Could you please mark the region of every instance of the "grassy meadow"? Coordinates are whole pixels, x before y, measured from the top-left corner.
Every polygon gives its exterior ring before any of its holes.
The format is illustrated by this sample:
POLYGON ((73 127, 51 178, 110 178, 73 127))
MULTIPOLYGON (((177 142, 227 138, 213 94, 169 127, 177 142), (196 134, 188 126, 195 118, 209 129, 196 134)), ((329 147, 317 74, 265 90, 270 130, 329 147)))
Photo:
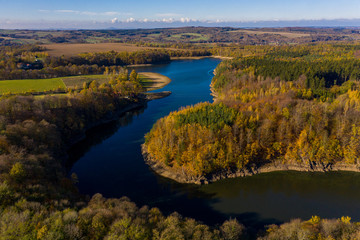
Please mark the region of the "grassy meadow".
POLYGON ((32 92, 44 92, 49 91, 60 88, 63 89, 66 87, 63 81, 59 78, 54 78, 50 79, 36 79, 14 80, 6 80, 0 81, 0 95, 6 94, 8 93, 12 94, 16 94, 32 92))
POLYGON ((0 95, 11 93, 9 94, 13 94, 29 93, 33 92, 39 93, 48 92, 57 89, 76 88, 74 87, 82 88, 84 82, 90 82, 94 80, 98 81, 101 84, 108 81, 107 76, 101 75, 85 75, 81 76, 76 76, 55 78, 45 79, 35 79, 13 80, 6 80, 0 81, 0 95))
POLYGON ((168 38, 168 40, 173 40, 178 41, 183 40, 185 39, 190 41, 190 42, 207 41, 209 38, 210 37, 205 34, 193 33, 183 33, 179 34, 175 34, 168 38))
POLYGON ((82 75, 78 76, 64 77, 60 78, 63 82, 67 88, 76 88, 74 87, 82 88, 84 82, 88 83, 93 81, 95 80, 100 84, 106 83, 109 81, 108 76, 99 74, 101 75, 82 75))
MULTIPOLYGON (((74 89, 76 88, 81 89, 84 82, 88 83, 96 80, 100 84, 107 83, 109 80, 108 76, 99 74, 101 75, 86 75, 65 77, 45 79, 35 79, 13 80, 4 80, 0 81, 0 95, 7 94, 14 94, 39 93, 46 93, 53 94, 52 90, 62 89, 64 90, 68 88, 74 89)), ((166 84, 169 80, 166 77, 159 74, 151 73, 139 73, 139 77, 142 84, 146 90, 151 90, 161 88, 166 81, 166 84)))

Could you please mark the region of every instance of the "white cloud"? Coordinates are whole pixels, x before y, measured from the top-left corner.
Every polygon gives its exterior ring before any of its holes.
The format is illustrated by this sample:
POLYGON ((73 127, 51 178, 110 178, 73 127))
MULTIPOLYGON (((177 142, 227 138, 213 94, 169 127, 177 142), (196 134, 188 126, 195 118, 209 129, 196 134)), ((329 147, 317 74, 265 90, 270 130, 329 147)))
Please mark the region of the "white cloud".
POLYGON ((189 18, 180 18, 180 21, 183 23, 187 23, 191 21, 191 19, 189 18))
POLYGON ((62 13, 73 13, 77 14, 81 12, 74 10, 55 10, 55 12, 62 13))
POLYGON ((173 18, 164 18, 163 17, 162 22, 171 23, 175 21, 173 18))
POLYGON ((118 18, 113 18, 111 21, 113 24, 118 22, 118 18))
POLYGON ((128 18, 125 22, 129 22, 127 23, 131 22, 135 22, 136 20, 135 19, 131 17, 132 18, 128 18))

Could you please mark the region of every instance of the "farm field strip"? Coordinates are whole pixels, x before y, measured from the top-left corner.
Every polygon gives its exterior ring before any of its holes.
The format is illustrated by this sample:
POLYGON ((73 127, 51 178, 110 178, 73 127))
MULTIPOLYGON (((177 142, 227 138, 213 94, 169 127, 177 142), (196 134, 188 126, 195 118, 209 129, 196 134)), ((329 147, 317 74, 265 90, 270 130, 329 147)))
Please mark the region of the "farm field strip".
MULTIPOLYGON (((0 95, 9 93, 14 94, 35 92, 37 93, 41 93, 61 88, 61 89, 72 88, 72 89, 76 88, 81 89, 83 86, 84 82, 88 83, 96 80, 100 84, 107 83, 109 80, 109 76, 100 74, 98 75, 85 75, 64 77, 44 79, 34 79, 12 80, 4 80, 0 81, 0 95)), ((145 89, 150 90, 157 89, 162 87, 166 85, 170 80, 166 77, 162 75, 154 73, 139 73, 140 80, 145 89)))
POLYGON ((0 94, 4 94, 9 93, 13 94, 35 92, 44 92, 49 91, 60 88, 62 89, 80 87, 78 88, 82 88, 84 82, 90 82, 94 80, 98 81, 100 85, 101 84, 109 81, 108 80, 107 76, 101 75, 84 75, 80 76, 75 76, 54 78, 44 79, 33 79, 11 80, 4 80, 0 81, 0 94))
POLYGON ((63 81, 59 78, 53 78, 51 79, 35 79, 13 80, 6 80, 0 81, 0 94, 4 94, 8 93, 15 94, 19 93, 36 92, 41 92, 50 91, 56 89, 61 88, 65 89, 65 85, 63 81))
POLYGON ((251 35, 253 35, 260 34, 258 35, 269 34, 280 35, 285 37, 292 38, 308 37, 311 35, 307 33, 303 33, 287 32, 282 32, 278 31, 278 32, 267 31, 263 31, 245 30, 236 30, 234 31, 230 31, 233 33, 243 33, 251 35))

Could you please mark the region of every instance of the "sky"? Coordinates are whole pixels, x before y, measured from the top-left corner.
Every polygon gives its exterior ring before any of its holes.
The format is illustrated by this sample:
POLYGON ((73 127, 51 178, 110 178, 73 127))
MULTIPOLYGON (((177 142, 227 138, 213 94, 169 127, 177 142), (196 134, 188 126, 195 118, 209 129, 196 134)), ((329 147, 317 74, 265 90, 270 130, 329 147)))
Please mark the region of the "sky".
POLYGON ((175 0, 101 0, 63 0, 59 1, 49 0, 0 0, 0 28, 112 28, 153 27, 205 25, 220 26, 239 24, 239 26, 266 24, 279 25, 286 23, 291 25, 314 24, 331 24, 348 25, 360 23, 360 0, 175 0))

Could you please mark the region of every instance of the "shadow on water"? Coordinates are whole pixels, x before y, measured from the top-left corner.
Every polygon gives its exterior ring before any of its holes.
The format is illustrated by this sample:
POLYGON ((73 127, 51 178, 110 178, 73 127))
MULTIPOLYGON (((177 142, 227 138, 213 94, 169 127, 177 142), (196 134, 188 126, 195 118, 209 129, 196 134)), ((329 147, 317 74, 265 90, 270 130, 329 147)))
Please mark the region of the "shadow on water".
POLYGON ((81 140, 72 146, 68 151, 68 159, 65 165, 67 172, 70 172, 75 162, 82 158, 91 148, 102 143, 105 140, 109 138, 117 132, 119 128, 124 127, 132 123, 133 119, 138 116, 144 112, 147 106, 139 107, 135 109, 129 111, 123 114, 117 119, 100 125, 87 130, 85 134, 85 138, 81 140))
MULTIPOLYGON (((170 214, 175 211, 186 217, 190 217, 209 225, 213 226, 222 224, 224 221, 235 218, 247 227, 249 234, 253 235, 264 229, 265 226, 272 224, 278 224, 283 222, 273 218, 263 218, 259 213, 246 211, 239 213, 226 213, 215 208, 212 206, 221 203, 217 191, 209 191, 207 188, 213 189, 213 184, 200 186, 193 184, 182 184, 158 175, 156 175, 159 186, 170 189, 173 195, 159 199, 155 202, 149 202, 147 205, 160 208, 164 214, 170 214)), ((231 188, 224 191, 235 192, 236 190, 231 188)), ((226 185, 221 189, 226 189, 226 185)), ((216 185, 214 189, 218 189, 216 185)))

